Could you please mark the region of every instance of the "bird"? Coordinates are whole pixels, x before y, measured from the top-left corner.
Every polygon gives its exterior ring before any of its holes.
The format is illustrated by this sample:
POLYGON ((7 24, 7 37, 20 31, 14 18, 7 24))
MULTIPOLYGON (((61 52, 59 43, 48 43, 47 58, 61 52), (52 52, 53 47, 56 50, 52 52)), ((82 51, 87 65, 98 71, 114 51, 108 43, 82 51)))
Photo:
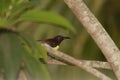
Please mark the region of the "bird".
POLYGON ((63 35, 59 35, 55 36, 55 37, 43 40, 37 40, 44 44, 45 43, 57 50, 58 50, 61 42, 66 39, 70 39, 70 37, 62 36, 63 35))
MULTIPOLYGON (((70 39, 70 37, 62 36, 63 35, 58 35, 52 38, 41 40, 36 40, 42 43, 43 44, 47 44, 53 48, 57 50, 58 50, 62 41, 66 39, 70 39)), ((46 54, 53 59, 59 60, 60 62, 60 60, 56 58, 48 53, 46 54)), ((39 60, 44 63, 46 64, 46 63, 41 57, 39 60)))

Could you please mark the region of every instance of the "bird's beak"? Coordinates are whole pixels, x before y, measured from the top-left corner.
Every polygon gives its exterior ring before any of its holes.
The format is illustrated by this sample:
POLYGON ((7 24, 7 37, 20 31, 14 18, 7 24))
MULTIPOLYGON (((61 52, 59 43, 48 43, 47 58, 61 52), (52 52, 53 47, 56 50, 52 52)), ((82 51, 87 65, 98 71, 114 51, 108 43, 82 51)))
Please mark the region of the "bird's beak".
POLYGON ((64 39, 70 39, 70 37, 64 37, 64 39))

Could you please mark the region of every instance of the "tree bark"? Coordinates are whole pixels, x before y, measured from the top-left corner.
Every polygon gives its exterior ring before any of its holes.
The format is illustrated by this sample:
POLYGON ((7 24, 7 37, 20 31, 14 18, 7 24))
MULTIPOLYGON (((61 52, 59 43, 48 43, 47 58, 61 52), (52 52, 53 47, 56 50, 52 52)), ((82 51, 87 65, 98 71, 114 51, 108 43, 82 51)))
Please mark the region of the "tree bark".
POLYGON ((94 40, 103 53, 109 63, 112 67, 114 72, 118 79, 119 80, 120 80, 120 52, 119 50, 113 41, 103 27, 97 19, 91 12, 83 1, 84 0, 64 0, 65 2, 68 6, 73 12, 79 20, 83 25, 88 32, 94 40))

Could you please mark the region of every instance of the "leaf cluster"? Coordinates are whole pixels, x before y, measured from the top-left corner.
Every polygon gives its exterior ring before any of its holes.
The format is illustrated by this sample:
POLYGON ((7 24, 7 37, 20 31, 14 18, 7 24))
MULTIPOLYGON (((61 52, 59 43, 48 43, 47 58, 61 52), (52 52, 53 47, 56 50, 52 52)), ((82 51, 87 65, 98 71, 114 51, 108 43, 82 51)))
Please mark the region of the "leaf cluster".
POLYGON ((38 61, 40 57, 44 59, 45 60, 47 60, 47 55, 45 50, 43 46, 42 46, 31 36, 26 32, 24 31, 26 27, 27 26, 23 26, 22 28, 21 24, 23 24, 29 22, 29 24, 33 22, 40 23, 48 23, 52 25, 60 25, 58 26, 69 31, 75 33, 75 30, 69 21, 59 14, 55 13, 55 12, 39 10, 40 9, 36 9, 36 6, 38 6, 40 2, 39 0, 16 0, 0 0, 0 79, 5 80, 17 80, 19 77, 21 70, 24 74, 24 79, 35 80, 50 80, 50 77, 45 65, 38 61))

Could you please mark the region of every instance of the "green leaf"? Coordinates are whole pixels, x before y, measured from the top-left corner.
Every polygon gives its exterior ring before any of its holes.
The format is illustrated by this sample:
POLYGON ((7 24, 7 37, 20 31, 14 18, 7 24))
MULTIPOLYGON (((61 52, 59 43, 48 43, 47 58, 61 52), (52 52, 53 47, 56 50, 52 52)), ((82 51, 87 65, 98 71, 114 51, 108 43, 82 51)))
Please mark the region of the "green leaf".
POLYGON ((43 22, 55 24, 62 26, 61 27, 71 31, 75 33, 75 29, 73 27, 70 22, 60 15, 56 13, 52 12, 44 11, 30 10, 31 11, 28 11, 22 15, 21 15, 17 21, 30 21, 43 22))
POLYGON ((8 24, 8 20, 6 19, 0 19, 0 27, 2 26, 6 26, 4 25, 8 24))
POLYGON ((34 4, 39 5, 41 1, 42 0, 28 0, 34 4))
POLYGON ((27 9, 33 6, 30 2, 24 2, 14 5, 10 13, 10 17, 8 18, 13 19, 14 19, 20 16, 21 14, 21 13, 25 12, 25 9, 27 9))
POLYGON ((21 67, 23 67, 25 74, 26 72, 25 76, 27 75, 29 80, 50 80, 50 77, 46 68, 44 64, 40 63, 38 59, 36 59, 33 55, 29 53, 29 51, 24 48, 22 43, 23 41, 19 35, 13 32, 8 30, 4 30, 0 29, 0 73, 3 77, 4 78, 6 79, 4 80, 17 80, 18 74, 20 70, 21 67), (23 65, 21 65, 22 63, 23 65), (5 77, 4 75, 5 73, 5 77), (24 61, 24 64, 23 63, 24 61))
POLYGON ((16 34, 11 33, 7 32, 9 33, 0 33, 0 57, 1 55, 0 62, 1 65, 0 70, 2 70, 4 72, 6 80, 16 80, 18 75, 19 70, 21 65, 22 59, 22 54, 24 53, 23 51, 23 47, 22 49, 21 43, 16 34))
POLYGON ((8 10, 11 0, 0 0, 0 14, 6 12, 8 10))
POLYGON ((4 18, 0 19, 0 27, 8 27, 16 23, 16 19, 22 14, 20 13, 24 13, 26 11, 24 10, 33 6, 30 2, 22 2, 22 3, 14 5, 11 11, 9 11, 9 17, 8 18, 4 18))
POLYGON ((5 18, 4 19, 0 19, 0 27, 8 27, 13 24, 13 22, 8 20, 5 18))
POLYGON ((29 79, 30 80, 50 80, 50 77, 48 72, 45 67, 45 65, 41 63, 32 56, 29 55, 31 54, 24 54, 24 63, 25 71, 27 75, 27 76, 29 79))
POLYGON ((41 58, 40 57, 44 59, 46 62, 48 58, 47 57, 47 53, 43 46, 42 46, 39 44, 38 46, 37 42, 38 41, 36 41, 29 35, 23 32, 21 32, 20 35, 25 41, 28 46, 28 48, 29 46, 31 50, 32 48, 32 55, 37 59, 41 58))

